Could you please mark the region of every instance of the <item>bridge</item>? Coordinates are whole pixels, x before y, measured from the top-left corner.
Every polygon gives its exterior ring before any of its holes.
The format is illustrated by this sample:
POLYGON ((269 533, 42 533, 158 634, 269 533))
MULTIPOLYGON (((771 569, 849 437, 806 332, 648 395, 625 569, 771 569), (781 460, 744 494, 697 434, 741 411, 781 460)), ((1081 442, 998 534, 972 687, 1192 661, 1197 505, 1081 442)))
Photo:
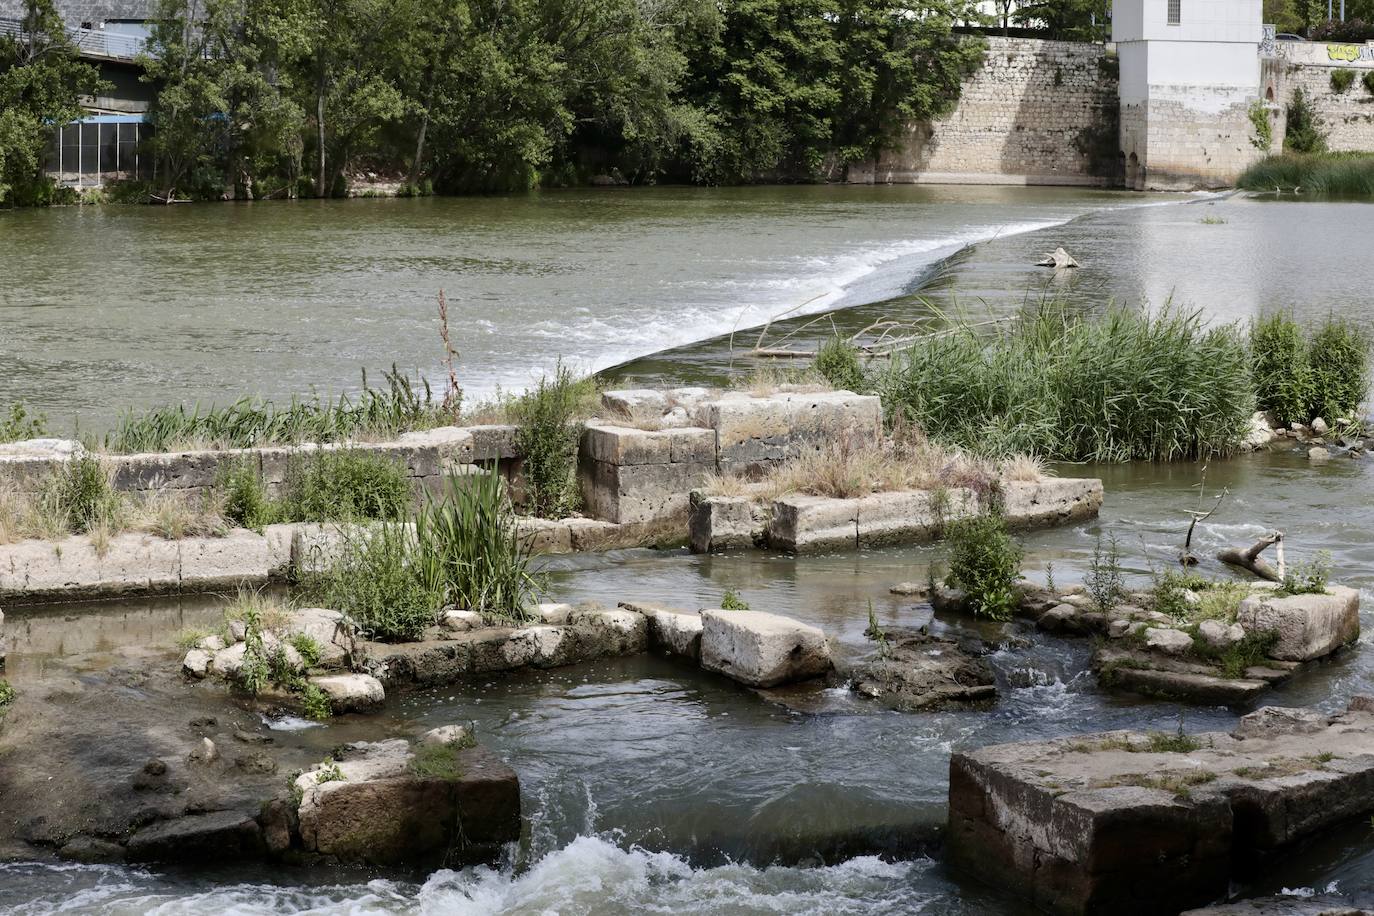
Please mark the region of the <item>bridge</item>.
MULTIPOLYGON (((145 53, 148 42, 146 36, 105 29, 73 27, 68 26, 65 31, 81 57, 99 61, 133 63, 139 55, 145 53)), ((0 36, 12 36, 23 40, 27 36, 23 20, 8 18, 0 18, 0 36)))

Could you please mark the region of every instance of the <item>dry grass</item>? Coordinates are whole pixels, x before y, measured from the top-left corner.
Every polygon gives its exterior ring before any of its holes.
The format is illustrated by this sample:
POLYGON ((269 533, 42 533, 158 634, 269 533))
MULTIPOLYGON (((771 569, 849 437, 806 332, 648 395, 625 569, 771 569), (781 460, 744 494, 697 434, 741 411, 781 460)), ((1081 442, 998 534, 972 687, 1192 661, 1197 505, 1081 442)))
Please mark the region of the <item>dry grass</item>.
POLYGON ((757 366, 746 374, 731 379, 731 389, 742 390, 756 397, 765 397, 781 392, 807 392, 830 391, 833 387, 828 380, 809 364, 799 366, 783 364, 778 362, 769 362, 757 366))
POLYGON ((702 486, 710 495, 731 496, 753 495, 772 500, 791 492, 835 498, 855 498, 882 492, 966 488, 985 494, 1001 479, 1031 481, 1040 479, 1044 472, 1039 460, 1021 455, 999 463, 931 442, 916 431, 902 430, 874 445, 856 447, 842 440, 799 456, 772 469, 759 481, 735 474, 712 474, 702 486))
MULTIPOLYGON (((186 537, 223 536, 232 526, 224 517, 218 501, 175 491, 155 491, 146 498, 118 492, 110 508, 91 523, 87 532, 98 553, 103 553, 112 538, 122 533, 141 532, 172 540, 186 537)), ((11 484, 0 486, 0 544, 9 544, 31 539, 60 540, 73 534, 69 518, 58 505, 51 486, 38 491, 20 491, 11 484)))

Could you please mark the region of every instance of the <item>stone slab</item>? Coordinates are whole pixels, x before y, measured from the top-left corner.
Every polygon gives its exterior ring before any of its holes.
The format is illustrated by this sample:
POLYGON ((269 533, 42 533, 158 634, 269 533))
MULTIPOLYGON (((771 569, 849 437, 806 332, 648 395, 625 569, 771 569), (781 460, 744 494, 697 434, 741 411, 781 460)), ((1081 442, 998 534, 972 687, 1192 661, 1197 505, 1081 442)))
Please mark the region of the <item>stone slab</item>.
POLYGON ((1328 655, 1358 638, 1360 631, 1358 591, 1344 586, 1330 586, 1325 595, 1310 594, 1286 596, 1256 595, 1242 599, 1237 614, 1237 621, 1248 632, 1272 631, 1278 633, 1278 641, 1269 654, 1276 659, 1290 661, 1308 661, 1328 655))
POLYGON ((833 667, 825 634, 817 628, 783 616, 759 611, 737 611, 710 609, 701 611, 702 633, 700 647, 702 669, 715 672, 752 687, 772 687, 823 675, 833 667))

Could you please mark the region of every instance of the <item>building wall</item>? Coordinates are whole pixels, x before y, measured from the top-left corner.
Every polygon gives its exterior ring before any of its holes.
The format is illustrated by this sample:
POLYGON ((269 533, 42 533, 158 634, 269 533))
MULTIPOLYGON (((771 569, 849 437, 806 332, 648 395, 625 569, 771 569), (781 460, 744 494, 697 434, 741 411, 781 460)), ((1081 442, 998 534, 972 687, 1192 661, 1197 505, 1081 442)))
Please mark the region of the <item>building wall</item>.
MULTIPOLYGON (((1283 42, 1278 45, 1282 62, 1276 79, 1275 98, 1285 106, 1291 102, 1296 89, 1302 88, 1323 121, 1330 150, 1341 150, 1374 151, 1374 96, 1362 84, 1364 74, 1374 71, 1374 45, 1331 44, 1307 42, 1283 42), (1350 87, 1343 92, 1336 92, 1331 85, 1331 74, 1338 68, 1352 69, 1356 75, 1350 87)), ((1281 138, 1281 129, 1275 134, 1281 138)))
POLYGON ((908 124, 904 146, 871 162, 849 164, 848 181, 865 183, 1100 184, 1113 182, 1117 167, 1116 130, 1117 88, 1115 59, 1099 44, 992 37, 981 68, 965 84, 955 110, 944 119, 908 124))

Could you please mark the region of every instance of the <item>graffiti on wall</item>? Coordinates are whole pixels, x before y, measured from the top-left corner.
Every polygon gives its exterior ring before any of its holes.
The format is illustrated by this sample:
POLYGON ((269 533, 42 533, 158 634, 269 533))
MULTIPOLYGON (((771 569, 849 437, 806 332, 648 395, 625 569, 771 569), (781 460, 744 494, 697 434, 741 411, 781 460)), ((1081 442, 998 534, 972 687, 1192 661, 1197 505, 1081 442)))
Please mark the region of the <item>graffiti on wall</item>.
POLYGON ((1374 62, 1374 47, 1367 45, 1339 44, 1326 44, 1327 59, 1331 61, 1350 62, 1362 61, 1374 62))

